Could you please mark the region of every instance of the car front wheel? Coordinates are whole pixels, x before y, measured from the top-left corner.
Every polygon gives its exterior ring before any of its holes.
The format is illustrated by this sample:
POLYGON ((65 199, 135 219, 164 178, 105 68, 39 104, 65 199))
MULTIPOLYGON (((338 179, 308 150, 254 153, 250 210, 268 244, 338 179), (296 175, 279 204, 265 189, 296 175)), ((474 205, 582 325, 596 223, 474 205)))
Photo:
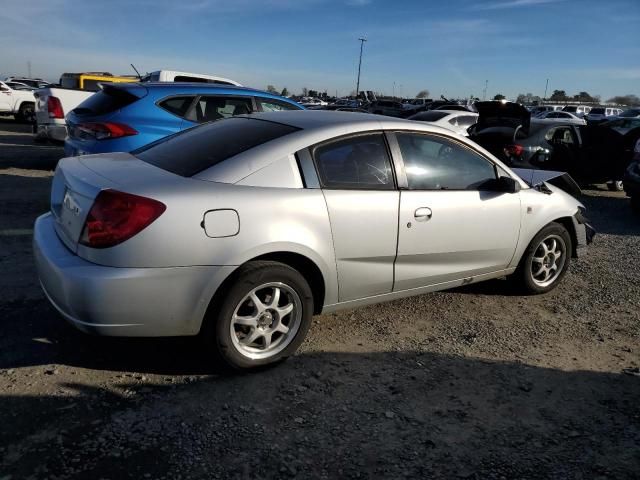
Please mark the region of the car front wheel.
POLYGON ((269 261, 255 261, 241 267, 235 276, 235 281, 213 305, 202 332, 208 347, 232 369, 244 370, 276 363, 286 358, 295 352, 304 339, 309 328, 313 311, 313 295, 305 278, 296 270, 282 263, 269 261))
POLYGON ((572 249, 572 241, 568 231, 563 225, 554 222, 544 227, 533 239, 525 251, 515 274, 519 284, 524 293, 535 294, 546 293, 558 285, 568 270, 572 249))

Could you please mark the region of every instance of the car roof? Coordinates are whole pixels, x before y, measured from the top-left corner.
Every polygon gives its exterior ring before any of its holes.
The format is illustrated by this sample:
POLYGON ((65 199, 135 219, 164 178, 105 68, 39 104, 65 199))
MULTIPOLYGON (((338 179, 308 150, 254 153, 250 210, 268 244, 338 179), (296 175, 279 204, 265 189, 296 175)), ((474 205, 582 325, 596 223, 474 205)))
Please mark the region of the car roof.
POLYGON ((345 112, 330 110, 289 110, 291 111, 268 112, 257 113, 251 114, 251 117, 283 124, 285 124, 305 130, 322 129, 329 127, 343 126, 360 127, 364 130, 373 124, 376 129, 400 127, 413 128, 414 122, 393 117, 379 115, 370 113, 350 112, 345 112))
POLYGON ((282 98, 283 100, 291 102, 291 100, 279 95, 260 90, 242 86, 200 82, 126 82, 121 83, 109 83, 109 87, 124 89, 145 87, 150 93, 165 92, 170 94, 187 93, 198 93, 211 91, 219 93, 233 94, 234 93, 256 94, 262 96, 267 96, 271 98, 282 98))
MULTIPOLYGON (((304 148, 347 135, 355 135, 367 132, 377 132, 381 130, 400 131, 405 130, 410 131, 440 134, 450 138, 454 138, 463 143, 471 144, 476 149, 491 157, 490 153, 467 138, 457 135, 450 130, 429 122, 415 121, 367 113, 334 111, 328 110, 291 110, 275 112, 263 112, 233 117, 222 121, 231 121, 242 118, 273 122, 298 128, 298 131, 273 140, 237 155, 230 161, 221 162, 192 177, 197 179, 227 183, 234 183, 269 165, 276 159, 288 158, 291 154, 304 148)), ((501 162, 497 163, 508 170, 501 162)))

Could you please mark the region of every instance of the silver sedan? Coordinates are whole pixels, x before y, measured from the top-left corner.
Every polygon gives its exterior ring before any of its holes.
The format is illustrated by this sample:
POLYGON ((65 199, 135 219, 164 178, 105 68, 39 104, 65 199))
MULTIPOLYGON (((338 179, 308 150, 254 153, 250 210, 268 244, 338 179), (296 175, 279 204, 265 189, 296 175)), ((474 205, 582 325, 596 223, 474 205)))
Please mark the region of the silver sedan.
POLYGON ((52 185, 50 212, 36 219, 33 248, 44 294, 66 319, 83 331, 112 336, 167 336, 200 334, 213 354, 233 367, 243 369, 273 363, 293 353, 303 341, 313 315, 415 295, 510 275, 525 293, 545 293, 562 281, 571 260, 587 244, 592 232, 576 199, 548 182, 525 181, 496 158, 477 145, 444 129, 427 124, 365 114, 321 111, 300 111, 256 114, 209 123, 175 135, 133 152, 66 158, 59 162, 52 185))

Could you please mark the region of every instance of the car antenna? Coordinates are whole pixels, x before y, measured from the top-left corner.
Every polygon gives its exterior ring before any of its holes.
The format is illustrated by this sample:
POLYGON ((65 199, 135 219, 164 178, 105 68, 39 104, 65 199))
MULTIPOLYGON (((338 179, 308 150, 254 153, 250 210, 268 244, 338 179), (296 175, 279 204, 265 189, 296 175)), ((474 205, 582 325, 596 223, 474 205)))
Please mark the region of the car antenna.
POLYGON ((134 65, 132 63, 130 64, 133 69, 136 73, 139 79, 142 80, 142 78, 140 74, 134 65))

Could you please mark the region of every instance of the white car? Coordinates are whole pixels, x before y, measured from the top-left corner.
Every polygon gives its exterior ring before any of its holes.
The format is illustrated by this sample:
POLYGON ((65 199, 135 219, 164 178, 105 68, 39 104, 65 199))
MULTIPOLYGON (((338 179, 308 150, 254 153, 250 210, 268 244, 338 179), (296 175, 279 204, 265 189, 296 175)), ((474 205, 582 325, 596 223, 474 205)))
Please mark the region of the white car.
POLYGON ((209 83, 227 85, 242 86, 239 82, 226 78, 218 76, 195 73, 167 70, 160 70, 149 73, 140 79, 141 82, 186 82, 209 83))
POLYGON ((303 97, 298 103, 306 107, 311 106, 325 106, 329 104, 327 102, 317 98, 311 97, 303 97))
POLYGON ((579 125, 585 125, 586 121, 571 113, 563 111, 547 111, 539 114, 532 118, 532 122, 545 123, 559 123, 579 125))
POLYGON ((600 122, 611 119, 609 117, 614 117, 619 115, 622 113, 622 109, 618 108, 608 107, 595 107, 584 117, 590 122, 600 122))
POLYGON ((431 111, 420 112, 408 118, 410 120, 426 122, 442 127, 455 132, 460 135, 464 136, 468 136, 467 128, 476 123, 478 118, 478 114, 473 112, 468 112, 453 110, 429 110, 431 111))
POLYGON ((33 121, 34 116, 35 98, 33 90, 20 88, 16 90, 6 83, 0 81, 0 114, 7 115, 14 115, 17 121, 33 121))

